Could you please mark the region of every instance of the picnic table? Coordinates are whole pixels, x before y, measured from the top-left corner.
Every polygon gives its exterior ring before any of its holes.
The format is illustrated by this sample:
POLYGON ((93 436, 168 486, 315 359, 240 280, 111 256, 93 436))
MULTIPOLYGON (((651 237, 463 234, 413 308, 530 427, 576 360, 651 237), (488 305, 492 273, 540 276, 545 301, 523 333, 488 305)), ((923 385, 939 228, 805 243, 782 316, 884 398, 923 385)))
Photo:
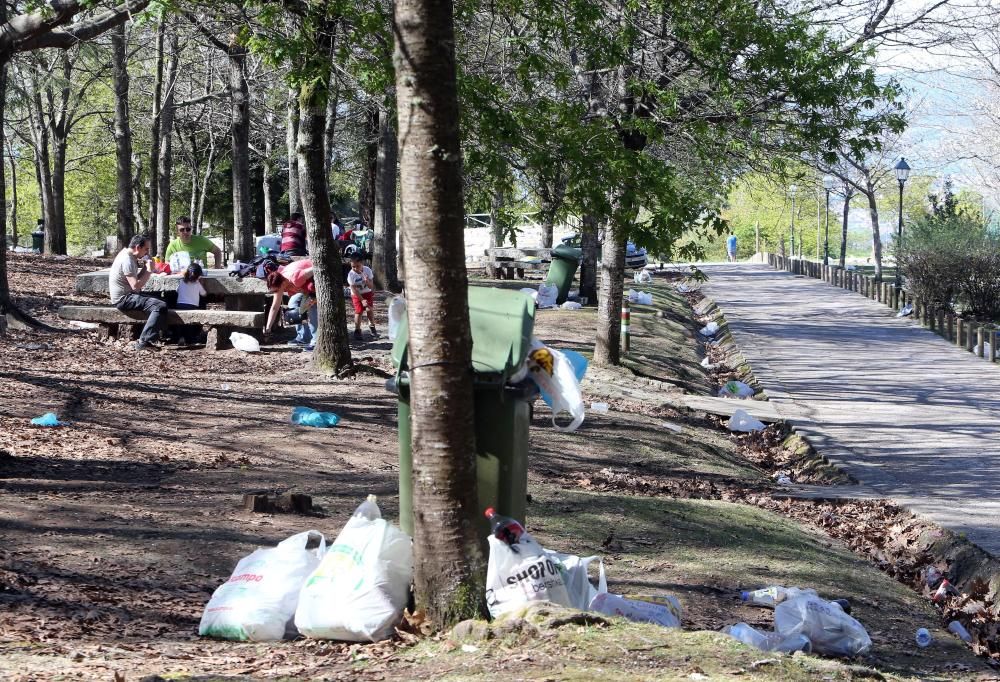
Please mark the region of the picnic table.
MULTIPOLYGON (((205 269, 201 281, 208 295, 209 302, 222 302, 226 310, 244 311, 249 310, 259 311, 263 309, 267 288, 264 281, 253 277, 246 277, 241 280, 230 276, 226 269, 205 269)), ((77 275, 75 287, 77 293, 87 293, 105 296, 109 296, 109 269, 77 275)), ((176 291, 180 281, 179 277, 153 274, 143 288, 143 292, 158 293, 176 291)))
POLYGON ((544 248, 497 247, 485 249, 486 265, 502 279, 525 279, 525 271, 539 272, 543 274, 547 272, 550 266, 552 249, 544 248))

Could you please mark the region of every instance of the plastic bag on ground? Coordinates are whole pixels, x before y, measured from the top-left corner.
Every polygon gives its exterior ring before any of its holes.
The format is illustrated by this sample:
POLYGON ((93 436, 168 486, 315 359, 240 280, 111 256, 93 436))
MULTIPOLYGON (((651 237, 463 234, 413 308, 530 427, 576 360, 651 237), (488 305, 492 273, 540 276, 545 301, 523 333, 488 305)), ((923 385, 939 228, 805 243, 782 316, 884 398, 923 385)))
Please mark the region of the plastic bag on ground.
POLYGON ((748 398, 754 394, 754 389, 746 383, 735 380, 727 381, 720 389, 718 393, 719 397, 738 398, 748 398))
POLYGON ((634 282, 637 284, 646 284, 652 282, 652 276, 647 270, 641 270, 634 273, 634 282))
POLYGON ((630 289, 627 293, 627 297, 630 303, 633 303, 643 305, 652 305, 653 301, 652 294, 650 293, 630 289))
POLYGON ((67 425, 66 423, 60 421, 55 413, 49 412, 31 419, 31 423, 34 425, 46 427, 54 427, 67 425))
POLYGON ((392 635, 407 603, 413 571, 412 541, 409 536, 382 518, 374 496, 370 496, 357 509, 331 546, 320 564, 309 576, 302 587, 295 616, 295 626, 307 637, 348 641, 379 641, 392 635))
POLYGON ((582 557, 546 550, 549 557, 556 561, 561 571, 571 607, 581 610, 587 610, 593 599, 599 595, 607 592, 606 577, 602 559, 598 556, 582 557), (598 583, 596 588, 590 580, 588 572, 590 564, 596 561, 598 565, 598 583))
POLYGON ((551 284, 543 283, 539 285, 536 298, 536 302, 539 308, 547 308, 556 307, 556 302, 558 295, 558 287, 551 284))
POLYGON ((292 424, 321 428, 329 428, 337 425, 340 420, 339 416, 330 412, 320 412, 310 408, 300 406, 293 409, 291 420, 292 424))
POLYGON ((552 423, 557 430, 568 432, 575 431, 583 422, 585 415, 585 407, 579 388, 579 381, 582 377, 587 365, 585 358, 571 351, 562 352, 544 345, 536 339, 532 339, 527 365, 529 370, 528 376, 539 386, 543 399, 552 409, 552 423), (556 420, 565 411, 573 420, 565 427, 559 425, 556 420))
POLYGON ((652 623, 667 627, 680 627, 680 605, 676 598, 670 597, 665 598, 666 603, 657 603, 625 597, 604 592, 597 594, 589 605, 589 610, 612 616, 621 616, 635 622, 652 623))
POLYGON ((325 538, 316 531, 307 531, 289 537, 273 548, 260 548, 239 561, 229 580, 216 589, 205 608, 199 627, 199 635, 233 640, 270 641, 296 635, 292 623, 302 586, 308 576, 319 564, 325 550, 325 538), (320 539, 316 550, 306 550, 310 537, 320 539))
POLYGON ((788 653, 799 651, 810 652, 812 647, 809 638, 801 634, 788 635, 788 636, 773 632, 762 632, 745 623, 738 623, 723 629, 724 633, 746 644, 764 651, 772 651, 788 653))
POLYGON ((720 363, 712 363, 707 356, 700 362, 701 366, 705 368, 710 370, 718 367, 720 363))
POLYGON ((510 545, 492 535, 488 536, 489 550, 486 584, 486 599, 491 618, 496 618, 527 603, 542 601, 549 601, 567 607, 573 606, 564 581, 563 572, 557 561, 526 532, 521 535, 516 545, 510 545))
POLYGON ((233 346, 238 350, 250 353, 260 352, 260 344, 254 337, 240 332, 232 332, 230 336, 230 340, 233 346))
POLYGON ((809 639, 815 652, 827 655, 852 657, 865 653, 871 648, 872 642, 866 630, 857 620, 845 613, 839 604, 825 600, 819 597, 806 595, 780 602, 775 609, 775 631, 783 636, 804 635, 809 639))
POLYGON ((914 311, 913 304, 908 303, 903 306, 903 308, 897 313, 896 317, 900 318, 912 315, 914 311))
POLYGON ((388 307, 388 337, 390 341, 394 341, 398 332, 401 321, 406 318, 407 311, 405 299, 401 296, 397 296, 393 298, 388 307))
POLYGON ((802 588, 794 587, 786 588, 782 586, 771 586, 757 590, 741 592, 741 600, 750 604, 774 608, 777 604, 787 600, 803 596, 810 596, 814 597, 818 596, 814 589, 808 588, 802 588))
POLYGON ((736 409, 727 423, 727 427, 730 431, 743 432, 752 432, 761 431, 766 428, 763 422, 758 420, 742 409, 736 409))
POLYGON ((700 334, 707 337, 711 337, 718 333, 720 327, 718 323, 714 321, 711 321, 704 327, 700 330, 700 334))
POLYGON ((565 301, 560 307, 565 310, 579 310, 582 308, 582 304, 576 301, 565 301))

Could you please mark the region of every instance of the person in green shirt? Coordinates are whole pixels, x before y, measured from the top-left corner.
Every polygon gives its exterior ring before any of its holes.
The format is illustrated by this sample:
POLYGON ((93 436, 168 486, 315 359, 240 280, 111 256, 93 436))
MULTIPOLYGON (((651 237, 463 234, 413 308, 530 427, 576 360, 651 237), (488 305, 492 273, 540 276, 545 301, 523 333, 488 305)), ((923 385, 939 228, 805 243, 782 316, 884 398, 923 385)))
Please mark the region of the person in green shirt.
POLYGON ((207 254, 212 253, 214 260, 214 268, 222 268, 222 256, 221 249, 205 236, 193 234, 193 229, 190 217, 182 216, 177 219, 175 226, 178 237, 170 242, 165 253, 164 260, 169 263, 172 256, 176 253, 185 252, 189 254, 191 262, 198 261, 207 267, 207 254))

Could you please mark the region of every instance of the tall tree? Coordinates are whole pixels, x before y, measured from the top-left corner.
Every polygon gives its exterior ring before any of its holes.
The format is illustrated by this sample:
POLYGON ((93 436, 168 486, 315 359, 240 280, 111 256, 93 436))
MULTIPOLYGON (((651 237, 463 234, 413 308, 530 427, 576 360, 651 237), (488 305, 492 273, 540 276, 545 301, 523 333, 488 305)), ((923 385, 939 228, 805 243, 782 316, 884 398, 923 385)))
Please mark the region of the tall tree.
POLYGON ((445 625, 477 614, 483 587, 483 562, 473 520, 477 517, 471 343, 464 248, 464 209, 452 0, 397 0, 392 26, 395 39, 394 58, 399 125, 402 211, 404 218, 403 245, 408 281, 409 365, 411 369, 411 408, 416 601, 435 622, 445 625))
POLYGON ((128 105, 129 89, 129 77, 127 67, 126 29, 123 23, 110 32, 113 57, 115 101, 114 126, 114 135, 116 151, 117 201, 117 250, 126 247, 133 234, 135 222, 132 187, 133 183, 132 170, 132 139, 128 105))
POLYGON ((298 153, 296 147, 298 138, 299 116, 299 93, 295 88, 289 88, 288 95, 286 122, 286 140, 288 175, 288 206, 289 213, 300 213, 302 209, 299 180, 298 153))
POLYGON ((372 226, 374 231, 372 267, 377 281, 384 289, 395 292, 401 291, 397 270, 397 250, 396 246, 397 224, 396 216, 398 141, 396 136, 392 110, 382 107, 379 111, 379 129, 375 192, 374 196, 375 212, 372 226))
POLYGON ((171 210, 173 162, 173 132, 176 109, 176 88, 179 65, 181 57, 177 29, 175 25, 167 28, 166 46, 167 62, 163 97, 159 113, 159 152, 157 158, 157 195, 154 252, 160 256, 164 255, 172 235, 171 210))

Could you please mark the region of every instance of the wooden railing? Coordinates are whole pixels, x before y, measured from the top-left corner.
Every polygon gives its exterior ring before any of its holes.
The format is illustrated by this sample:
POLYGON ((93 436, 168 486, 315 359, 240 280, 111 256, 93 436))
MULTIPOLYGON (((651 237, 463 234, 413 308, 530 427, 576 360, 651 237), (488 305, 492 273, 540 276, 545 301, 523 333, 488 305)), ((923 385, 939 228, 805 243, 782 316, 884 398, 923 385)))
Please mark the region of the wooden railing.
POLYGON ((963 319, 951 311, 913 296, 903 288, 897 288, 892 281, 878 281, 873 277, 860 272, 808 260, 794 259, 768 253, 766 257, 768 264, 777 269, 785 270, 794 274, 820 279, 832 285, 860 294, 898 311, 909 304, 913 307, 912 317, 925 327, 965 350, 994 363, 998 358, 996 326, 963 319))

